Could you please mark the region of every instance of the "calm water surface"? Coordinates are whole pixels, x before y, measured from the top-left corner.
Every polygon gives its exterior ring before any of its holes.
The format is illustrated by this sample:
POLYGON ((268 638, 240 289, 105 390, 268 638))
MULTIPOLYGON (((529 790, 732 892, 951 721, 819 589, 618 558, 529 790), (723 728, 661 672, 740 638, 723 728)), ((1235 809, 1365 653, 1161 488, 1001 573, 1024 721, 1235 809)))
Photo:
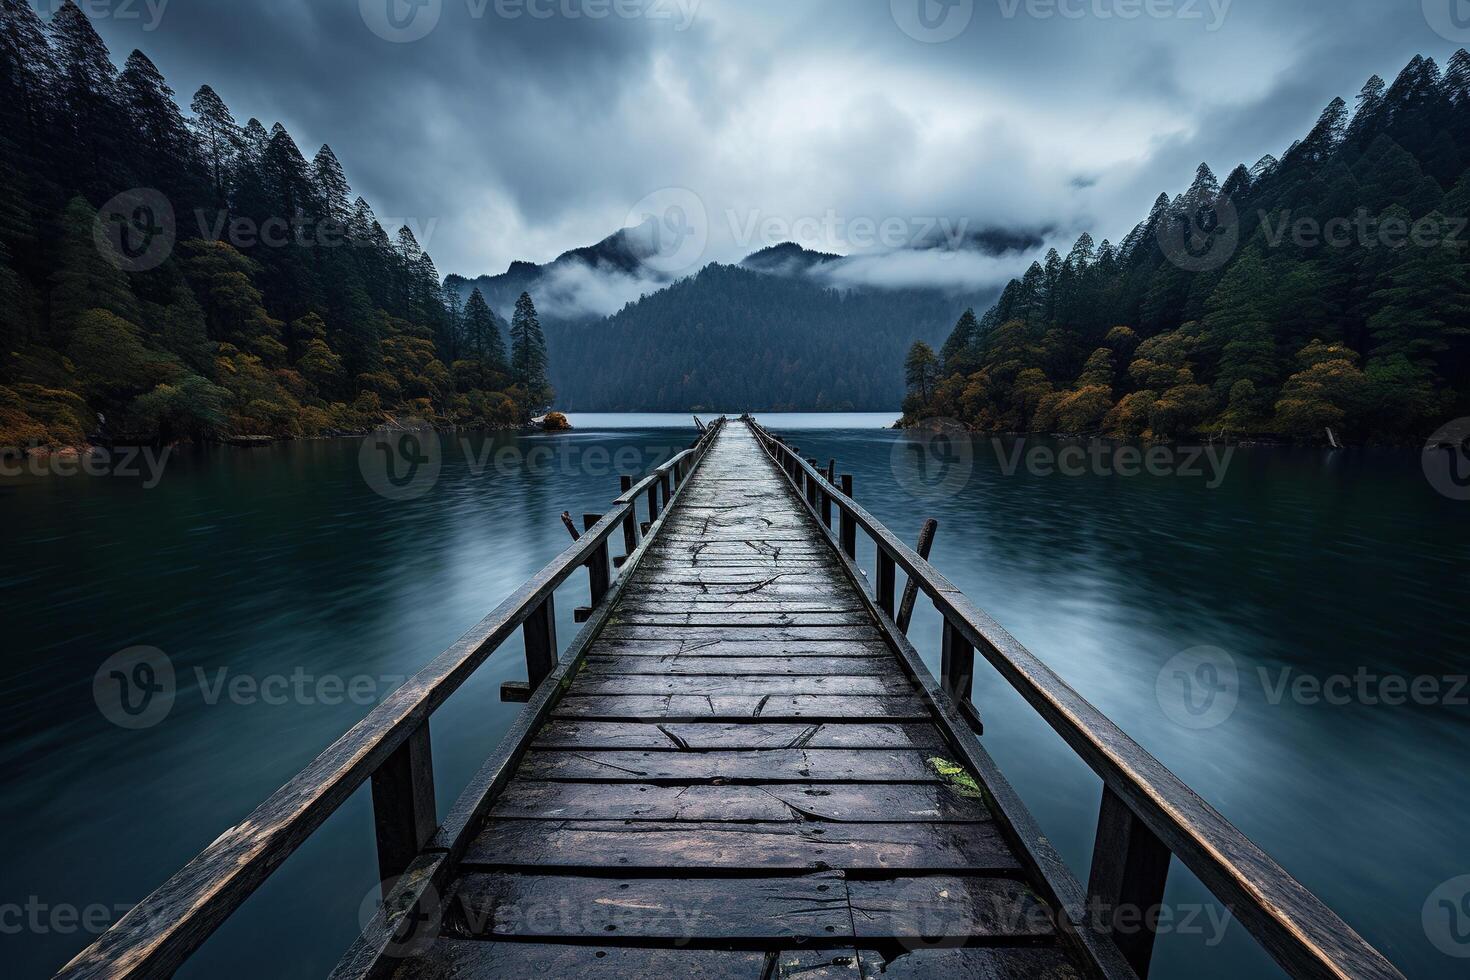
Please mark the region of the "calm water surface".
MULTIPOLYGON (((559 514, 597 512, 616 494, 617 475, 657 464, 694 438, 688 416, 574 416, 575 434, 445 437, 439 479, 419 500, 390 502, 369 489, 354 439, 173 456, 156 489, 129 478, 30 476, 0 479, 0 514, 12 532, 0 563, 0 609, 7 625, 0 690, 0 943, 13 976, 46 976, 93 937, 70 916, 109 917, 139 899, 263 799, 567 545, 559 514), (141 644, 164 651, 177 672, 177 700, 159 725, 130 731, 109 723, 92 699, 93 674, 112 653, 141 644), (348 698, 322 678, 354 684, 348 698)), ((1006 474, 1014 445, 977 441, 957 480, 938 473, 885 416, 768 416, 763 420, 814 456, 855 474, 858 499, 909 539, 926 515, 941 520, 934 564, 1414 977, 1462 977, 1464 964, 1435 950, 1420 921, 1425 900, 1439 883, 1470 871, 1464 824, 1470 727, 1465 706, 1313 705, 1274 695, 1282 677, 1352 675, 1444 676, 1466 672, 1468 511, 1433 492, 1415 454, 1265 450, 1237 453, 1217 489, 1199 477, 1006 474), (1183 728, 1155 683, 1174 656, 1202 646, 1222 650, 1239 672, 1239 704, 1215 728, 1183 728)), ((260 890, 181 975, 323 977, 357 932, 361 906, 376 887, 370 803, 364 789, 260 890)), ((995 675, 982 667, 975 682, 989 748, 1073 869, 1087 869, 1101 784, 995 675)), ((497 688, 524 671, 518 643, 510 643, 434 717, 434 746, 441 813, 514 717, 497 688)), ((1209 949, 1220 914, 1189 875, 1174 872, 1167 901, 1196 925, 1160 939, 1156 977, 1269 976, 1272 969, 1236 923, 1209 949)), ((935 667, 939 619, 922 604, 911 635, 935 667)), ((581 577, 559 597, 563 643, 571 636, 581 577)))

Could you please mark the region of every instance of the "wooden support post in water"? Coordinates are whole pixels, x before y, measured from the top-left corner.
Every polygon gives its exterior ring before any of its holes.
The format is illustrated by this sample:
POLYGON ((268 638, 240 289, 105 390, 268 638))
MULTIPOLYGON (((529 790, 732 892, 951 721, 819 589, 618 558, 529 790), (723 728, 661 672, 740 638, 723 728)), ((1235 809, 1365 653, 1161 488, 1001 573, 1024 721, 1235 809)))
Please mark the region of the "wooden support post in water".
POLYGON ((877 575, 875 584, 877 604, 890 618, 896 614, 896 564, 894 558, 879 544, 877 548, 877 575))
POLYGON ((1111 935, 1120 951, 1141 980, 1147 978, 1156 937, 1157 911, 1162 904, 1171 858, 1169 850, 1157 837, 1110 788, 1105 785, 1088 888, 1087 916, 1111 935))
MULTIPOLYGON (((908 576, 898 614, 896 624, 900 632, 907 634, 911 623, 918 590, 918 584, 914 576, 908 576)), ((938 525, 936 520, 930 519, 925 521, 918 538, 917 551, 920 557, 927 561, 931 553, 938 525)))
MULTIPOLYGON (((856 542, 857 528, 855 518, 843 508, 840 519, 840 541, 843 552, 851 559, 856 559, 856 542)), ((841 478, 841 491, 847 498, 852 499, 854 486, 852 474, 843 474, 841 478)))
MULTIPOLYGON (((610 570, 609 551, 605 538, 588 562, 590 599, 592 608, 597 608, 610 588, 610 570)), ((601 520, 601 515, 583 515, 584 527, 588 531, 601 520)))
POLYGON ((372 776, 371 785, 382 895, 387 898, 397 877, 405 872, 437 830, 429 723, 426 718, 418 729, 394 752, 372 776))

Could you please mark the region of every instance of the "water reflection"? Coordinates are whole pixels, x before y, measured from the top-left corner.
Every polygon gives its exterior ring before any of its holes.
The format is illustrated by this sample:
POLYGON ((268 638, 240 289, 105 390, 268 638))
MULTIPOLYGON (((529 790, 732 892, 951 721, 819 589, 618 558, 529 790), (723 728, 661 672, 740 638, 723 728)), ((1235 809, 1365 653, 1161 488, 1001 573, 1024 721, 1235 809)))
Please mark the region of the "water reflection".
MULTIPOLYGON (((1262 449, 1236 452, 1217 490, 1205 476, 1038 475, 1021 466, 1006 474, 1017 440, 973 440, 973 471, 960 490, 939 496, 913 492, 927 478, 914 453, 893 449, 912 434, 832 432, 791 434, 807 455, 838 459, 841 471, 855 474, 858 499, 896 532, 912 540, 925 516, 941 520, 933 561, 942 572, 1347 919, 1411 976, 1459 976, 1459 967, 1427 942, 1420 920, 1422 903, 1439 882, 1470 869, 1457 827, 1470 795, 1462 770, 1470 737, 1465 701, 1429 705, 1298 702, 1295 683, 1367 670, 1373 678, 1464 675, 1470 516, 1424 481, 1417 453, 1262 449), (1221 724, 1195 732, 1170 720, 1156 693, 1160 671, 1178 654, 1204 645, 1228 651, 1239 672, 1239 701, 1221 724)), ((988 724, 985 741, 1074 870, 1089 866, 1100 784, 992 671, 981 670, 975 695, 988 724)), ((1169 936, 1160 941, 1155 976, 1234 977, 1271 969, 1236 924, 1221 951, 1203 949, 1202 937, 1169 936)), ((912 636, 937 669, 939 617, 923 603, 912 636)), ((1176 870, 1170 882, 1170 902, 1208 902, 1198 884, 1176 870)), ((1056 453, 1063 443, 1029 440, 1056 453)))

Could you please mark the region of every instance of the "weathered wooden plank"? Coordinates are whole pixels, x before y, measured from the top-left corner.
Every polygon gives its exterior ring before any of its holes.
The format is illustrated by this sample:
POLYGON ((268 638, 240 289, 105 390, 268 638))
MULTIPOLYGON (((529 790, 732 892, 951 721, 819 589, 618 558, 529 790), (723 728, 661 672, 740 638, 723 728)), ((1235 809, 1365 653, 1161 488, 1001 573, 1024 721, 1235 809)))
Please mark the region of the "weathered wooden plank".
POLYGON ((534 747, 546 749, 613 750, 649 749, 654 750, 750 750, 792 748, 885 748, 937 750, 945 744, 935 726, 849 723, 808 724, 777 724, 757 722, 716 724, 645 724, 639 723, 554 721, 536 733, 534 747))
POLYGON ((843 614, 837 618, 821 620, 843 623, 868 621, 866 608, 858 597, 850 591, 846 595, 821 598, 782 598, 768 601, 754 596, 729 602, 717 596, 690 597, 671 600, 665 598, 640 595, 618 606, 618 620, 626 622, 642 621, 647 616, 657 617, 656 622, 665 622, 665 617, 695 615, 703 619, 737 624, 761 615, 763 621, 783 622, 786 614, 843 614))
POLYGON ((640 604, 674 602, 702 607, 715 606, 741 606, 731 611, 757 611, 771 602, 823 603, 847 604, 855 597, 851 588, 831 581, 824 577, 810 576, 807 581, 791 580, 767 584, 768 578, 742 582, 677 581, 665 580, 655 583, 635 581, 634 586, 640 604))
POLYGON ((613 626, 627 626, 684 627, 723 630, 742 627, 851 627, 871 623, 871 615, 864 610, 809 612, 789 612, 775 611, 752 613, 724 612, 704 612, 685 607, 681 611, 651 612, 632 607, 627 609, 620 608, 614 612, 613 626))
POLYGON ((596 676, 630 674, 653 674, 665 676, 689 676, 708 675, 769 677, 842 675, 851 676, 900 676, 897 662, 892 656, 872 657, 804 657, 787 660, 765 657, 726 657, 702 656, 642 657, 590 657, 583 671, 584 675, 596 676))
POLYGON ((876 676, 804 676, 798 675, 754 677, 745 676, 657 675, 640 674, 624 675, 604 675, 582 672, 574 680, 568 692, 572 697, 648 695, 731 697, 789 697, 805 695, 844 696, 893 696, 913 692, 913 686, 907 678, 896 675, 876 676))
POLYGON ((591 648, 591 655, 596 657, 675 656, 697 655, 703 657, 757 657, 776 662, 787 658, 810 657, 891 657, 893 653, 883 642, 868 640, 752 641, 730 640, 718 634, 667 640, 614 640, 599 638, 591 648))
POLYGON ((660 823, 635 821, 512 820, 491 822, 467 849, 465 866, 549 869, 620 869, 627 872, 660 871, 689 868, 775 872, 836 870, 893 873, 943 871, 959 874, 1015 873, 1021 867, 992 823, 935 825, 906 823, 871 824, 812 822, 743 823, 711 822, 660 823))
MULTIPOLYGON (((815 641, 863 641, 871 643, 881 642, 881 637, 875 626, 747 626, 719 628, 718 639, 726 641, 778 643, 807 643, 815 641)), ((692 644, 700 641, 701 637, 691 634, 691 628, 670 625, 614 624, 608 626, 600 638, 606 641, 674 641, 685 640, 692 644)))
POLYGON ((859 951, 861 980, 928 980, 939 977, 949 980, 1083 980, 1084 976, 1062 950, 1054 948, 992 948, 988 947, 900 949, 887 958, 881 953, 869 950, 859 951))
POLYGON ((871 697, 834 697, 815 695, 784 697, 715 697, 646 695, 635 696, 565 697, 553 710, 553 717, 563 719, 729 721, 756 719, 773 722, 853 719, 884 722, 928 721, 933 717, 929 705, 917 696, 871 697))
MULTIPOLYGON (((424 956, 405 961, 391 976, 393 980, 507 980, 511 978, 550 978, 577 977, 586 980, 659 980, 672 977, 706 978, 713 980, 762 980, 768 955, 762 952, 645 948, 618 946, 558 945, 535 943, 440 939, 424 956)), ((803 980, 815 980, 807 974, 803 980)))
POLYGON ((1056 934, 1053 912, 1023 881, 993 878, 939 876, 848 882, 855 933, 861 939, 922 940, 925 945, 981 939, 1050 937, 1056 934))
POLYGON ((732 879, 631 879, 503 874, 465 874, 444 919, 447 934, 459 937, 630 940, 783 942, 793 940, 840 940, 853 934, 844 881, 839 873, 780 878, 732 879))
POLYGON ((927 762, 925 753, 909 750, 775 749, 758 751, 665 752, 651 751, 530 751, 517 774, 519 779, 632 781, 639 782, 697 782, 722 781, 819 783, 830 782, 936 782, 942 780, 927 762))
POLYGON ((667 786, 638 783, 519 782, 513 783, 497 801, 490 816, 503 819, 645 820, 659 822, 819 820, 866 823, 974 823, 990 819, 990 813, 978 799, 962 796, 944 784, 823 784, 815 786, 780 784, 667 786))

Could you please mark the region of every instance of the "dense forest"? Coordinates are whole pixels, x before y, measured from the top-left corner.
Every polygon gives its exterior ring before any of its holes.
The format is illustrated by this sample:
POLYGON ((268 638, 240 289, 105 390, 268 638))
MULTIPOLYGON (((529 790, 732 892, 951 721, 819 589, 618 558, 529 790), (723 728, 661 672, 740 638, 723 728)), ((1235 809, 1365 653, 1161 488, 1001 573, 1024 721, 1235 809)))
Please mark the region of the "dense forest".
POLYGON ((754 253, 736 267, 715 265, 677 283, 645 263, 654 251, 627 228, 595 245, 567 252, 545 265, 516 261, 506 273, 469 280, 452 275, 446 279, 445 291, 466 298, 477 288, 493 306, 526 291, 540 303, 559 407, 574 411, 893 410, 903 398, 902 353, 915 339, 937 344, 962 309, 980 294, 957 296, 940 289, 833 288, 815 271, 841 258, 785 243, 754 253), (578 306, 577 290, 598 283, 634 283, 646 287, 643 297, 608 317, 578 306))
POLYGON ((340 163, 327 145, 308 161, 285 129, 251 120, 241 127, 212 88, 200 88, 184 115, 159 69, 137 50, 119 71, 85 14, 69 0, 44 24, 25 0, 0 1, 0 448, 72 445, 95 439, 208 439, 247 435, 302 436, 363 431, 408 415, 438 424, 518 425, 551 403, 544 339, 529 297, 517 307, 508 348, 501 321, 477 295, 467 303, 445 295, 435 265, 407 227, 390 236, 361 197, 354 199, 340 163))
POLYGON ((806 276, 771 274, 714 263, 697 274, 634 302, 614 316, 591 325, 571 323, 547 331, 563 408, 587 411, 836 411, 891 410, 903 398, 902 352, 916 339, 937 342, 966 301, 937 290, 834 289, 806 276))
POLYGON ((939 351, 917 344, 907 358, 906 422, 948 416, 981 431, 1100 433, 1126 438, 1163 439, 1205 436, 1327 439, 1326 430, 1359 442, 1421 441, 1451 418, 1470 414, 1470 295, 1466 224, 1470 206, 1470 55, 1461 50, 1440 70, 1433 60, 1416 57, 1390 86, 1376 75, 1363 87, 1354 110, 1335 98, 1309 133, 1282 156, 1238 167, 1222 183, 1203 165, 1190 188, 1175 199, 1161 194, 1148 217, 1117 246, 1083 235, 1065 258, 1054 251, 1007 287, 985 316, 965 315, 939 351))

